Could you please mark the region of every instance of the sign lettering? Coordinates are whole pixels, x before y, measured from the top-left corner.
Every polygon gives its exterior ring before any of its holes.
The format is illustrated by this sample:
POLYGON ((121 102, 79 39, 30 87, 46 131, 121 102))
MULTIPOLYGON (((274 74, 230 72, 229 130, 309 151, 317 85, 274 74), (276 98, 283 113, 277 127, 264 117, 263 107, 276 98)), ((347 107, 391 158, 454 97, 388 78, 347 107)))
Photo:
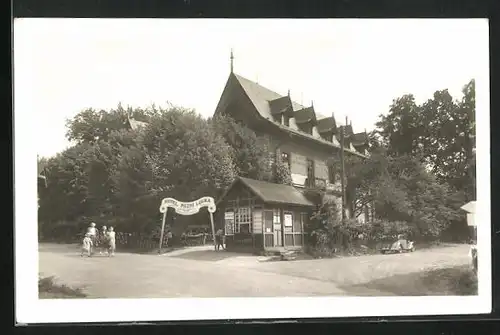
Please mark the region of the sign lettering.
POLYGON ((160 213, 165 213, 169 208, 173 208, 177 214, 184 215, 192 215, 198 213, 201 208, 206 207, 210 213, 214 213, 216 210, 215 200, 211 197, 204 197, 197 200, 190 202, 180 202, 175 199, 171 198, 166 198, 162 200, 160 208, 160 213))

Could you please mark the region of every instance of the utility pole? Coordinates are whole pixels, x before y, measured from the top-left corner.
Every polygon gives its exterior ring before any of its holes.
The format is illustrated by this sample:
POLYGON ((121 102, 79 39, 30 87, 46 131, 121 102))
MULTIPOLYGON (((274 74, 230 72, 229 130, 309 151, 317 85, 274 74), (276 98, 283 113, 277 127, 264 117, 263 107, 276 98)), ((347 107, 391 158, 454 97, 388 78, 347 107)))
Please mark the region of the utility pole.
POLYGON ((343 222, 346 218, 345 207, 346 202, 345 187, 345 174, 344 153, 344 127, 340 126, 340 147, 341 153, 340 151, 341 171, 341 181, 342 203, 341 210, 342 216, 342 220, 343 222))

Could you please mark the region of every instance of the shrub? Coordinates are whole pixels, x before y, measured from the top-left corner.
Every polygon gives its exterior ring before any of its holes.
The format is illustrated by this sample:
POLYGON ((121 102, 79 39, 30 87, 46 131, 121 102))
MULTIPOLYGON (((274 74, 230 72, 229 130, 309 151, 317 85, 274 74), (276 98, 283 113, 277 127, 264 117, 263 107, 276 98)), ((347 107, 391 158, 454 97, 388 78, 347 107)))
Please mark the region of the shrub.
POLYGON ((65 285, 61 285, 55 284, 53 275, 52 277, 47 277, 39 278, 38 287, 40 298, 83 298, 87 296, 79 289, 74 289, 69 287, 65 285))

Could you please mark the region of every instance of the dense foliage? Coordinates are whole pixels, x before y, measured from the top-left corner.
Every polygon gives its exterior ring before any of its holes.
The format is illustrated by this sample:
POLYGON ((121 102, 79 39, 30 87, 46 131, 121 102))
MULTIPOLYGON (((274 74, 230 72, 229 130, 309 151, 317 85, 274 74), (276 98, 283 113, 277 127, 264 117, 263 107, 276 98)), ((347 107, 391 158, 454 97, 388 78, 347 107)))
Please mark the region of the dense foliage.
POLYGON ((117 109, 106 111, 84 110, 67 122, 67 136, 75 145, 44 162, 48 182, 46 188, 39 188, 40 200, 39 219, 40 229, 48 234, 56 228, 71 232, 81 229, 91 221, 114 226, 119 230, 139 232, 152 231, 158 227, 160 221, 159 206, 161 199, 168 196, 174 196, 181 201, 189 201, 204 196, 219 197, 221 193, 238 175, 256 179, 289 183, 285 173, 275 178, 269 155, 269 144, 266 138, 258 138, 254 132, 229 118, 204 119, 193 111, 173 106, 166 109, 154 106, 146 109, 124 109, 119 105, 117 109), (132 129, 129 122, 130 118, 147 123, 140 128, 132 129))
POLYGON ((379 240, 402 233, 423 240, 439 239, 446 232, 454 229, 455 235, 467 233, 464 213, 459 209, 466 201, 475 200, 475 120, 475 85, 473 80, 464 86, 462 100, 454 101, 447 90, 437 91, 432 98, 419 106, 412 95, 406 95, 394 100, 387 114, 381 116, 376 125, 377 129, 370 134, 370 159, 347 157, 345 161, 346 204, 352 217, 342 221, 337 202, 325 200, 324 192, 317 190, 321 195, 322 204, 314 214, 309 229, 313 237, 312 244, 321 249, 331 250, 350 247, 358 235, 371 236, 379 240), (375 216, 370 224, 360 224, 352 219, 363 213, 368 204, 375 216))

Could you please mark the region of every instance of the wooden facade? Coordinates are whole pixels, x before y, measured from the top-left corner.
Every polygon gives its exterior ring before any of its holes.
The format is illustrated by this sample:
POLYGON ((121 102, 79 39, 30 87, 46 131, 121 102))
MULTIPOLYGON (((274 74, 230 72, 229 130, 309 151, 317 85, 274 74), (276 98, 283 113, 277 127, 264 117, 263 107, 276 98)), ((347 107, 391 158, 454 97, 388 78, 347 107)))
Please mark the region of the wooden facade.
POLYGON ((223 227, 226 238, 226 250, 253 252, 258 251, 274 251, 288 249, 301 249, 304 244, 304 228, 314 205, 310 202, 291 186, 279 185, 239 178, 228 190, 218 203, 217 208, 224 215, 218 215, 218 227, 223 227), (269 184, 273 188, 284 188, 283 192, 273 194, 258 186, 269 184), (293 199, 285 196, 281 197, 280 194, 290 194, 291 190, 301 195, 293 199))

